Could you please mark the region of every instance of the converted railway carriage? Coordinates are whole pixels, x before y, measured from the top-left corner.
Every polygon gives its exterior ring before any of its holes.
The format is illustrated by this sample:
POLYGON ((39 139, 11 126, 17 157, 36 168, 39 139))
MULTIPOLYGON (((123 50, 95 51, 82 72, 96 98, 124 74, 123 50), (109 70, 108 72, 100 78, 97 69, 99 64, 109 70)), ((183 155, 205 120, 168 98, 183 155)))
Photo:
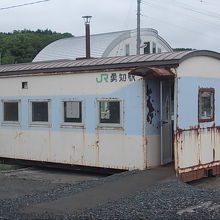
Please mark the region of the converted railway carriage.
POLYGON ((59 164, 64 164, 117 169, 145 169, 169 163, 174 161, 176 173, 184 181, 188 181, 212 174, 220 174, 220 57, 219 53, 208 51, 189 51, 185 52, 173 52, 158 54, 108 58, 52 61, 48 62, 7 65, 0 66, 0 94, 1 106, 0 117, 1 121, 0 130, 0 157, 5 160, 11 159, 59 164))

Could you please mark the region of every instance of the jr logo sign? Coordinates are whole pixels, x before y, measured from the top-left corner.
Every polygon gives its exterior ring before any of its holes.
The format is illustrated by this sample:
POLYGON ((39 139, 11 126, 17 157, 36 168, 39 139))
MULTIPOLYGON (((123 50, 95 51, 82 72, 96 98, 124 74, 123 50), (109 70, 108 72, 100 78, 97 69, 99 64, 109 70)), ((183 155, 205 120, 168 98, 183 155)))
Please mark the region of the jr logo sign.
POLYGON ((99 83, 106 83, 111 82, 109 83, 118 82, 125 82, 127 81, 132 82, 136 81, 135 76, 122 73, 113 73, 109 74, 101 74, 100 77, 96 78, 96 82, 99 83))
POLYGON ((100 78, 96 78, 96 81, 97 83, 108 82, 108 74, 101 74, 100 78))

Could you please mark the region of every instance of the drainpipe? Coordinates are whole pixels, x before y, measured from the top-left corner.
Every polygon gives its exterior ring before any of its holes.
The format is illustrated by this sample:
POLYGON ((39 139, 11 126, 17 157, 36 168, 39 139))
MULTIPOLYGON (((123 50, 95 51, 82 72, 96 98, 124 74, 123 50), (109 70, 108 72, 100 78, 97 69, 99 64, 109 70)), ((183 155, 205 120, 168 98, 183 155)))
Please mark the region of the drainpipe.
POLYGON ((82 18, 84 19, 85 25, 85 30, 86 38, 85 36, 86 40, 86 58, 90 58, 91 57, 90 54, 90 21, 92 17, 93 16, 83 16, 82 18))

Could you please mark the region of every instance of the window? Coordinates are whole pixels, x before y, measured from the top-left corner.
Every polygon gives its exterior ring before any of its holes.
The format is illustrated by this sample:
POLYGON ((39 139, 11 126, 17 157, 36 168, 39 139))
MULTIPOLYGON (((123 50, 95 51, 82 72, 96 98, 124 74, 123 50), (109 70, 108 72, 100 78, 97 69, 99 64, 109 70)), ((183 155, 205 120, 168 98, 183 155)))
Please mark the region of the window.
POLYGON ((199 89, 199 122, 206 122, 213 121, 214 119, 214 89, 210 88, 203 88, 199 89))
POLYGON ((130 46, 131 45, 127 44, 125 46, 125 56, 129 56, 130 54, 130 46))
POLYGON ((114 125, 120 125, 121 123, 121 101, 119 100, 100 100, 98 101, 99 115, 99 122, 100 124, 104 124, 109 125, 109 124, 114 125))
POLYGON ((153 44, 152 53, 156 53, 156 43, 154 41, 153 44))
POLYGON ((38 101, 30 101, 30 103, 31 115, 30 113, 31 124, 48 124, 49 120, 49 104, 50 104, 49 100, 44 100, 40 101, 40 100, 38 101))
POLYGON ((63 101, 63 122, 66 123, 82 123, 82 101, 75 101, 71 100, 69 101, 63 101))
POLYGON ((3 122, 6 123, 19 123, 19 101, 3 101, 3 122))
POLYGON ((28 82, 22 82, 22 89, 28 89, 28 82))
POLYGON ((150 42, 144 42, 144 46, 145 44, 144 49, 144 54, 150 54, 150 42))
POLYGON ((161 48, 158 48, 158 53, 161 53, 162 52, 161 48))

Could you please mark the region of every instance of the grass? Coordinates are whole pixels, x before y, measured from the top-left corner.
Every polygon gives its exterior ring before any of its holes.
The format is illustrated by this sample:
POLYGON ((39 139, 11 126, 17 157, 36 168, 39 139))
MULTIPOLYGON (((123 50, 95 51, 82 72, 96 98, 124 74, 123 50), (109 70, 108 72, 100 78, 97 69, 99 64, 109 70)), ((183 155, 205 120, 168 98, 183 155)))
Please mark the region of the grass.
POLYGON ((13 168, 13 166, 4 164, 0 164, 0 171, 6 171, 14 169, 13 168))

